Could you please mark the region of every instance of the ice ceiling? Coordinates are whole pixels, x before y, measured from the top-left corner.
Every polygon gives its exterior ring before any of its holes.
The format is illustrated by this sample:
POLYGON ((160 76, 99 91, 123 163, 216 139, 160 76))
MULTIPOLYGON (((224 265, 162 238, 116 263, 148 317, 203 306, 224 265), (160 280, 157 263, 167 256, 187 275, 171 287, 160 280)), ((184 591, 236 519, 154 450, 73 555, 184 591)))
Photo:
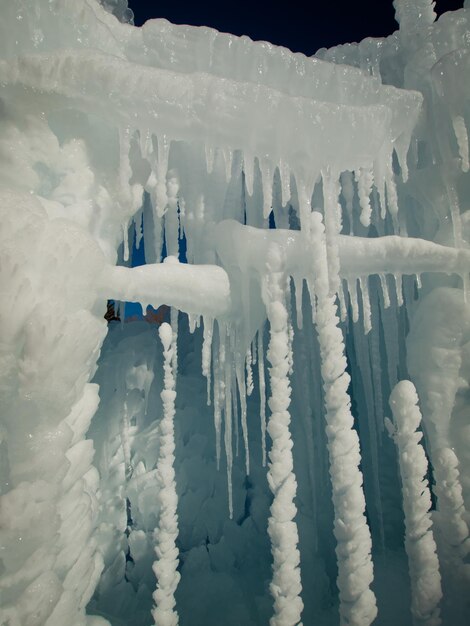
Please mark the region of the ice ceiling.
POLYGON ((126 2, 83 0, 11 0, 2 4, 0 26, 0 403, 0 625, 5 626, 201 626, 464 625, 469 623, 470 557, 470 306, 468 302, 470 191, 468 128, 470 124, 470 2, 436 21, 431 0, 394 0, 399 30, 388 37, 321 50, 312 58, 245 38, 153 19, 140 28, 130 25, 126 2), (125 302, 141 303, 146 316, 133 321, 125 312, 125 302), (137 266, 138 249, 147 263, 137 266))

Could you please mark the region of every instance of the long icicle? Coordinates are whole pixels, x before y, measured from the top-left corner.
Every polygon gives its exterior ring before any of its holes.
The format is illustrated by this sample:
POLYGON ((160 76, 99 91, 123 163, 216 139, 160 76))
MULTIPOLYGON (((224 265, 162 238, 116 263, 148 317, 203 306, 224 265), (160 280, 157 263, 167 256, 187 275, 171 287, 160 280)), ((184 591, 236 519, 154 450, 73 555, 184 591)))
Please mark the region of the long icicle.
POLYGON ((156 467, 160 490, 159 495, 159 503, 160 507, 157 526, 154 531, 155 551, 157 557, 152 566, 157 579, 157 586, 152 596, 155 604, 152 610, 155 626, 177 626, 179 622, 178 614, 175 609, 176 602, 174 596, 181 576, 177 570, 178 564, 178 550, 176 546, 176 540, 178 536, 177 499, 174 466, 175 450, 174 429, 175 401, 176 397, 174 371, 172 366, 174 346, 174 339, 171 327, 168 323, 164 323, 160 326, 159 333, 163 346, 164 366, 164 389, 161 393, 163 405, 163 417, 159 424, 159 453, 156 467))
POLYGON ((329 293, 328 261, 324 227, 320 213, 314 211, 311 215, 311 248, 315 253, 313 259, 313 278, 317 300, 317 315, 315 320, 321 352, 321 371, 325 395, 328 448, 330 461, 330 473, 333 491, 333 502, 335 515, 334 532, 337 542, 336 552, 338 559, 338 584, 340 600, 340 623, 345 626, 370 626, 377 614, 376 599, 370 587, 373 580, 373 567, 371 555, 371 537, 365 516, 365 499, 363 489, 363 477, 359 467, 361 459, 359 441, 351 412, 350 401, 347 391, 350 379, 346 371, 343 337, 339 325, 335 297, 329 293))
MULTIPOLYGON (((233 492, 232 487, 233 483, 232 479, 233 457, 232 400, 232 366, 230 358, 230 351, 227 355, 227 341, 229 341, 229 337, 227 328, 225 324, 221 324, 223 336, 220 339, 223 350, 223 357, 221 352, 220 361, 224 368, 224 396, 225 400, 224 421, 224 444, 226 456, 227 470, 228 497, 229 513, 230 519, 233 519, 233 492)), ((234 388, 233 393, 237 393, 234 388)))
POLYGON ((430 488, 426 475, 428 470, 426 456, 420 441, 423 435, 417 431, 421 422, 421 413, 417 405, 418 399, 414 385, 410 381, 402 380, 394 388, 390 397, 390 404, 394 418, 394 425, 386 418, 386 426, 398 448, 399 464, 402 483, 403 503, 406 530, 405 541, 411 584, 411 610, 416 626, 439 626, 441 622, 439 604, 442 597, 441 580, 437 550, 432 529, 430 488))
POLYGON ((203 317, 203 336, 202 359, 202 372, 206 379, 207 383, 207 405, 210 406, 211 402, 211 366, 213 331, 213 319, 209 317, 203 317))
POLYGON ((264 329, 264 325, 259 329, 257 338, 258 366, 259 383, 260 405, 260 420, 261 430, 262 452, 262 466, 266 467, 266 385, 265 378, 264 355, 263 337, 264 329))
POLYGON ((268 274, 263 295, 270 324, 270 338, 268 354, 271 389, 271 396, 268 403, 271 411, 268 423, 268 431, 272 440, 272 447, 269 456, 268 484, 274 496, 270 510, 271 515, 268 521, 268 529, 273 557, 273 576, 270 588, 274 601, 274 614, 270 621, 270 626, 294 626, 300 624, 303 603, 301 597, 300 553, 297 546, 299 541, 297 526, 294 520, 297 510, 294 500, 297 488, 297 484, 293 468, 292 440, 289 428, 291 417, 289 411, 291 390, 289 380, 289 358, 288 315, 285 300, 285 291, 286 283, 281 252, 279 248, 274 245, 268 249, 268 274))

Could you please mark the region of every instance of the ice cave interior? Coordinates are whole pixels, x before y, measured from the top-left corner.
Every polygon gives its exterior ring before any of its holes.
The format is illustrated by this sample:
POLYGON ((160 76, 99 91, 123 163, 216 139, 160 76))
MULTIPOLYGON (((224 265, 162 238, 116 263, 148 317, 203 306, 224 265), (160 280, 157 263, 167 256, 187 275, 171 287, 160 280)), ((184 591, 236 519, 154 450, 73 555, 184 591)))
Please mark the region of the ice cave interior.
POLYGON ((1 0, 0 37, 0 625, 5 626, 311 626, 462 626, 470 624, 470 309, 469 298, 470 242, 470 2, 437 18, 432 0, 393 0, 398 30, 388 36, 321 50, 311 58, 268 43, 157 19, 135 28, 126 0, 1 0))

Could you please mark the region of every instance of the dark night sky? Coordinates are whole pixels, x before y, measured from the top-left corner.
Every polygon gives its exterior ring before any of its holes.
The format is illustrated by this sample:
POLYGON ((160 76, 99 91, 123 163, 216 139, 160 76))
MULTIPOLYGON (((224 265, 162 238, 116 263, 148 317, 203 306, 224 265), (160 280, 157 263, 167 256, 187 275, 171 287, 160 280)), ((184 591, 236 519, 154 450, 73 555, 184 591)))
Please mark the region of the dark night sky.
MULTIPOLYGON (((398 27, 395 22, 392 0, 304 0, 304 2, 248 2, 244 0, 229 2, 222 0, 215 2, 164 0, 129 0, 129 6, 134 12, 136 25, 140 26, 149 18, 163 17, 174 23, 210 26, 218 30, 239 35, 245 34, 255 40, 265 40, 310 55, 321 47, 329 47, 341 43, 360 40, 368 36, 378 37, 390 34, 398 27)), ((463 7, 463 0, 437 0, 437 14, 463 7)))

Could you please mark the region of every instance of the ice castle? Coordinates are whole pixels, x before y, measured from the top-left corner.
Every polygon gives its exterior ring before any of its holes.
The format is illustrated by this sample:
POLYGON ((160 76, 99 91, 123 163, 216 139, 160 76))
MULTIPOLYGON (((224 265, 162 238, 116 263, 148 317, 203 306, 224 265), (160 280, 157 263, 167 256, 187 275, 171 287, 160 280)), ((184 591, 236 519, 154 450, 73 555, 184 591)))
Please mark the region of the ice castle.
POLYGON ((393 0, 399 29, 388 37, 320 50, 311 58, 280 47, 199 27, 175 26, 160 18, 135 28, 126 0, 4 0, 0 7, 0 626, 389 626, 464 626, 470 624, 470 177, 468 129, 470 125, 470 0, 437 20, 432 0, 393 0))

